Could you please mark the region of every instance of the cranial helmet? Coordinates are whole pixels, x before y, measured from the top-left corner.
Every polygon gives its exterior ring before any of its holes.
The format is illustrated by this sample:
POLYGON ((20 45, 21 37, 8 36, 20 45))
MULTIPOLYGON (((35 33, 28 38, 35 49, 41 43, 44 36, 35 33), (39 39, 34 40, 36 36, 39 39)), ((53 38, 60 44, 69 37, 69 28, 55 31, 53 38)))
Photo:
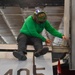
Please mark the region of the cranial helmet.
POLYGON ((46 21, 47 17, 46 13, 40 10, 36 10, 33 15, 33 19, 37 22, 42 23, 46 21))

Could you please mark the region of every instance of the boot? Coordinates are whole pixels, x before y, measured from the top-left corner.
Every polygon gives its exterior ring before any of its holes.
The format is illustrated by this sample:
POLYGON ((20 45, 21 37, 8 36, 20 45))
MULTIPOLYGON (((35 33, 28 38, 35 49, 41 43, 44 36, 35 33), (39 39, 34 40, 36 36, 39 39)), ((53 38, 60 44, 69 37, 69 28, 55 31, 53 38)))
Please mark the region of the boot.
POLYGON ((43 47, 43 49, 38 51, 34 53, 34 56, 38 57, 47 53, 49 50, 46 46, 44 49, 43 47))
POLYGON ((26 60, 27 58, 22 51, 14 51, 13 54, 15 57, 22 61, 26 60))

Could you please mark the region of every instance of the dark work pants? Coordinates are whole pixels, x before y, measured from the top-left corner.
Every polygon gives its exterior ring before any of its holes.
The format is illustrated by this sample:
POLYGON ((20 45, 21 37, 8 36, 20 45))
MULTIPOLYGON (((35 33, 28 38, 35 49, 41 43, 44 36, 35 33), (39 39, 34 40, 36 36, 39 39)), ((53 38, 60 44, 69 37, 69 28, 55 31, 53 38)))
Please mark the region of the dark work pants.
POLYGON ((26 55, 27 51, 26 53, 27 45, 33 45, 35 49, 35 51, 37 51, 43 49, 42 40, 38 38, 30 36, 20 33, 17 39, 18 46, 18 50, 21 51, 23 51, 26 55))

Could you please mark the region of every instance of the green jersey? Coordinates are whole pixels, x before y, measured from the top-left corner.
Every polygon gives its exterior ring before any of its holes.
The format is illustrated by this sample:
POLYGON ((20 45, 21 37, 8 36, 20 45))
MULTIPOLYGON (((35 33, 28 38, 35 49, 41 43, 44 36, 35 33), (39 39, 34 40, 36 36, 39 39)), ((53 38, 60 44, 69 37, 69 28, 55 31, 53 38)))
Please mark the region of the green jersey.
POLYGON ((45 29, 51 34, 54 36, 61 38, 62 38, 63 34, 59 32, 47 21, 46 21, 43 23, 41 23, 39 24, 34 21, 32 16, 30 16, 26 19, 25 20, 25 21, 21 29, 20 28, 20 33, 21 33, 31 36, 36 37, 42 39, 42 41, 46 41, 46 38, 41 35, 41 33, 43 30, 44 29, 45 29))

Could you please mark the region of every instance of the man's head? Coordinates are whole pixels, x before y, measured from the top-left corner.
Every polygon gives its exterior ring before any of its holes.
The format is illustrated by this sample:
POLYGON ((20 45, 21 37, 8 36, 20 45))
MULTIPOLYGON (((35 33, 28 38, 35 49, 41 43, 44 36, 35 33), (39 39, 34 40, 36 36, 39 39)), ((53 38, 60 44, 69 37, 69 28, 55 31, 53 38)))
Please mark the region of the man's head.
POLYGON ((33 19, 38 23, 44 23, 46 21, 47 17, 46 13, 40 10, 36 10, 33 15, 33 19))

